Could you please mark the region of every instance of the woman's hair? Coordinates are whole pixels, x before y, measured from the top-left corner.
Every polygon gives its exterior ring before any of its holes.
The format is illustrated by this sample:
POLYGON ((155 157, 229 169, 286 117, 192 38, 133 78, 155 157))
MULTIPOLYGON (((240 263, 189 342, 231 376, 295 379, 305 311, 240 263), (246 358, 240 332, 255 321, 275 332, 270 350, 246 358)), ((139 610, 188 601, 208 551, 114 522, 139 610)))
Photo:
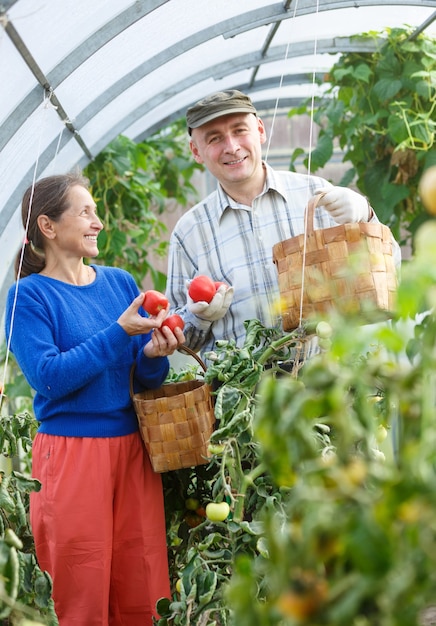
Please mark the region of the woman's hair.
POLYGON ((15 261, 15 278, 22 278, 33 273, 38 273, 45 268, 44 238, 39 228, 37 220, 40 215, 45 215, 55 222, 59 220, 61 216, 69 206, 69 192, 72 187, 78 185, 89 188, 89 181, 80 173, 68 173, 64 175, 54 175, 41 179, 27 189, 22 199, 22 222, 25 229, 27 225, 27 237, 23 253, 20 249, 15 261))

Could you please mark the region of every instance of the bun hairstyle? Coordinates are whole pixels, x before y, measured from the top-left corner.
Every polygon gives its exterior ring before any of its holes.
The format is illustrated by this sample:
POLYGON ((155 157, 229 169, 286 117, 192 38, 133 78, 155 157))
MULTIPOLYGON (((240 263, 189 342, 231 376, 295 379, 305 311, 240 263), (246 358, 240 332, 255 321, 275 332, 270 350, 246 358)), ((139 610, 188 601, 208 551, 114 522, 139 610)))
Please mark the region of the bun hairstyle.
POLYGON ((33 273, 38 273, 44 269, 45 265, 44 238, 39 228, 37 219, 41 215, 45 215, 55 222, 59 220, 61 216, 69 206, 69 192, 71 187, 79 185, 88 189, 90 181, 79 172, 51 176, 41 179, 27 189, 22 199, 22 220, 23 226, 27 231, 27 237, 24 249, 18 253, 15 262, 15 278, 22 278, 33 273))

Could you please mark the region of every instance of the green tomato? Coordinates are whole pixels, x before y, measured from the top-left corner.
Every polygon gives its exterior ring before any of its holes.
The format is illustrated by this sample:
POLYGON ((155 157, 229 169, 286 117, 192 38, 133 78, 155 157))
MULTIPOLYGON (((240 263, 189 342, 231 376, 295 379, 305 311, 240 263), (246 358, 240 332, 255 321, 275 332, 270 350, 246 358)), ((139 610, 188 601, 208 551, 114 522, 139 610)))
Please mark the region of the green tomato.
POLYGON ((386 438, 388 434, 388 432, 386 428, 381 423, 377 428, 376 435, 376 439, 378 443, 379 443, 383 442, 386 438))
POLYGON ((207 504, 206 509, 206 515, 207 519, 214 522, 226 520, 230 512, 230 505, 226 502, 216 503, 212 502, 207 504))
POLYGON ((332 333, 332 328, 330 324, 325 321, 321 321, 317 324, 316 329, 316 334, 321 338, 326 339, 331 337, 332 333))
POLYGON ((199 508, 200 504, 199 500, 195 498, 191 497, 186 499, 185 504, 186 509, 189 510, 195 511, 199 508))
POLYGON ((208 448, 208 452, 210 455, 214 455, 219 456, 223 454, 225 448, 225 444, 217 444, 209 443, 208 448))
POLYGON ((330 339, 328 338, 320 337, 318 341, 318 344, 321 349, 322 350, 327 351, 331 349, 332 343, 330 339))

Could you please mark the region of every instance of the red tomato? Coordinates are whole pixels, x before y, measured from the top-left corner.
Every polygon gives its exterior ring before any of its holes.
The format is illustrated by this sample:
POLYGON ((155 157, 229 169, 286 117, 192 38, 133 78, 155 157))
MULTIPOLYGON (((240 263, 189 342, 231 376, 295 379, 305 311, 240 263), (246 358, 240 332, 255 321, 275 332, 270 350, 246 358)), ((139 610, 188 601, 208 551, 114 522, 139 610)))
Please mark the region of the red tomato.
POLYGON ((185 325, 183 319, 178 314, 174 314, 169 316, 163 321, 161 327, 168 326, 173 333, 176 328, 181 328, 179 329, 183 330, 185 325))
POLYGON ((225 285, 227 288, 227 284, 225 282, 219 281, 215 281, 215 287, 217 291, 221 285, 225 285))
POLYGON ((216 292, 215 282, 209 277, 205 275, 199 275, 191 280, 188 292, 190 296, 194 302, 205 301, 209 304, 216 292))
POLYGON ((149 290, 145 292, 144 297, 143 303, 142 305, 146 312, 153 316, 157 315, 162 309, 166 309, 168 305, 168 301, 166 297, 161 293, 155 290, 149 290))
POLYGON ((201 506, 197 508, 195 512, 197 512, 195 513, 201 517, 205 518, 206 516, 206 511, 204 507, 201 506))
POLYGON ((193 511, 189 511, 184 515, 184 520, 189 527, 191 528, 195 528, 196 527, 204 521, 204 519, 193 511))

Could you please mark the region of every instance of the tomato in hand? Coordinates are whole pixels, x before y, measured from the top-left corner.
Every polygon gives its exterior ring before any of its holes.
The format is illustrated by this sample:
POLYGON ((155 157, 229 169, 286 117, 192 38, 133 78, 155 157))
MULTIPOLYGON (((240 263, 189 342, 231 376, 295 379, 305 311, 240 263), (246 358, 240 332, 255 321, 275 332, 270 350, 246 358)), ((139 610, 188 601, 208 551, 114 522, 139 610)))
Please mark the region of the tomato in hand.
POLYGON ((216 289, 214 281, 209 277, 205 275, 198 275, 192 279, 189 286, 188 293, 194 302, 198 302, 203 301, 210 303, 216 293, 216 289))
POLYGON ((165 295, 155 290, 147 290, 144 295, 144 299, 142 305, 146 312, 153 316, 157 315, 161 310, 166 309, 168 305, 168 301, 165 295))
POLYGON ((225 282, 221 281, 215 281, 215 286, 216 290, 218 290, 220 286, 221 286, 223 285, 227 287, 227 284, 225 282))
POLYGON ((165 326, 167 326, 174 334, 175 328, 179 328, 183 331, 185 324, 182 318, 178 314, 174 314, 169 316, 162 322, 161 328, 165 326))

